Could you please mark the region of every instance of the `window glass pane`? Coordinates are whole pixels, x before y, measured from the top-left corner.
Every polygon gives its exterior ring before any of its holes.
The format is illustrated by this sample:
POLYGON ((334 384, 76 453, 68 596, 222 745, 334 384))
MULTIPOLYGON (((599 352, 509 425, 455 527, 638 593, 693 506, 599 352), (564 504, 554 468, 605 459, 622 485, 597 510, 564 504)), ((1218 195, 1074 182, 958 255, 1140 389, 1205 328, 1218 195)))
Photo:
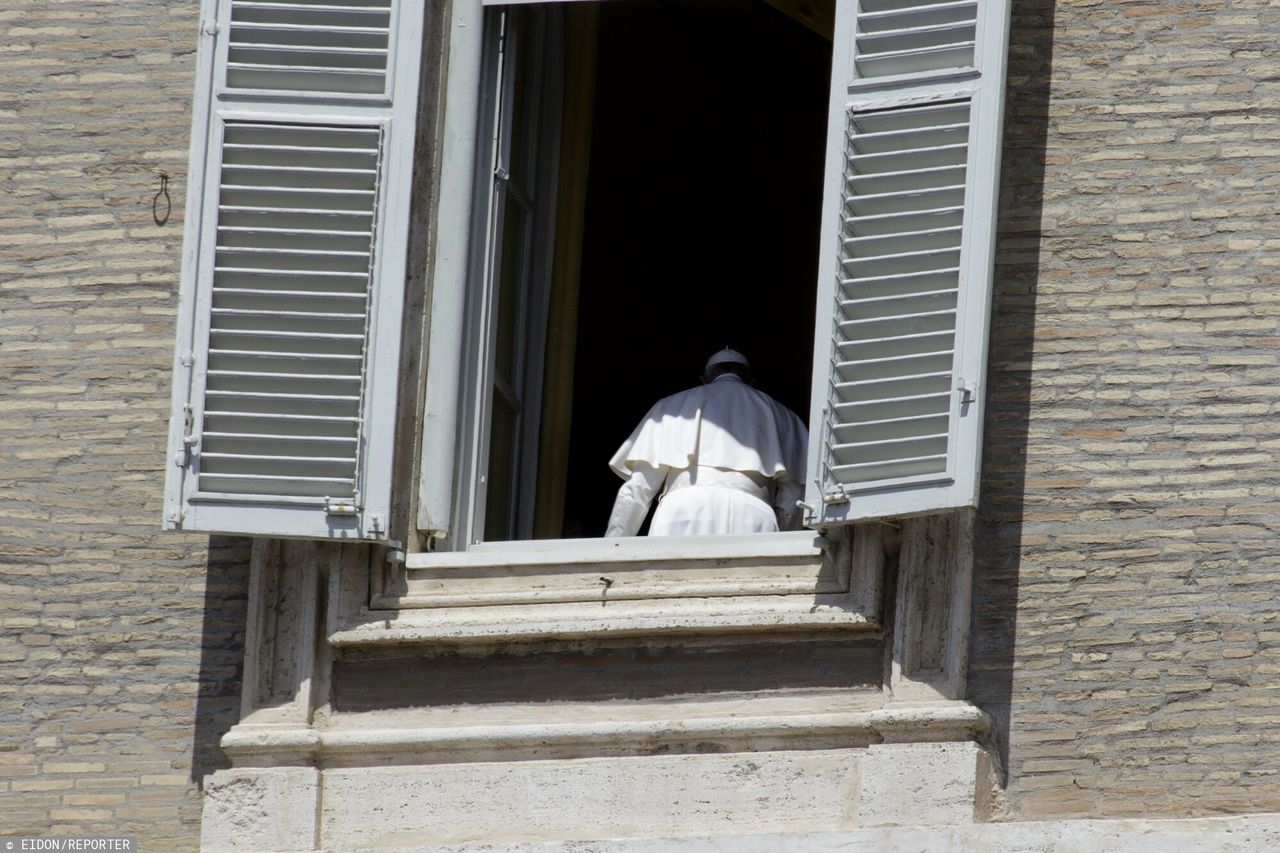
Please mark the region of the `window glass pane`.
POLYGON ((524 268, 525 227, 528 216, 509 191, 505 209, 500 260, 495 350, 495 369, 499 377, 510 384, 514 384, 517 371, 517 354, 522 348, 519 318, 522 313, 520 286, 524 268))
POLYGON ((499 391, 494 391, 486 501, 485 536, 486 541, 511 539, 512 509, 517 412, 499 391))
POLYGON ((529 161, 529 152, 534 142, 528 123, 534 117, 529 115, 530 101, 536 94, 532 91, 536 76, 533 30, 536 23, 518 11, 513 17, 514 33, 509 33, 509 39, 514 37, 515 61, 514 101, 512 105, 510 162, 508 167, 513 183, 527 191, 531 185, 529 161))

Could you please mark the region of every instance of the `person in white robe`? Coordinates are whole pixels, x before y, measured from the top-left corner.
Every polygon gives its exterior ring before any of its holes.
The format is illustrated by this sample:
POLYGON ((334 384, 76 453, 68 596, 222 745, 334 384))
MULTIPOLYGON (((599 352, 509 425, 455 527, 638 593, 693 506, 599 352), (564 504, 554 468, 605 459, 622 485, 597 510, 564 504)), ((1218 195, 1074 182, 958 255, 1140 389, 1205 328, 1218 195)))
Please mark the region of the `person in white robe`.
POLYGON ((639 531, 655 495, 662 494, 649 529, 649 536, 758 533, 799 528, 808 432, 797 414, 750 385, 750 367, 744 355, 727 348, 712 355, 705 367, 702 385, 658 400, 608 463, 624 481, 615 500, 604 536, 634 536, 639 531))

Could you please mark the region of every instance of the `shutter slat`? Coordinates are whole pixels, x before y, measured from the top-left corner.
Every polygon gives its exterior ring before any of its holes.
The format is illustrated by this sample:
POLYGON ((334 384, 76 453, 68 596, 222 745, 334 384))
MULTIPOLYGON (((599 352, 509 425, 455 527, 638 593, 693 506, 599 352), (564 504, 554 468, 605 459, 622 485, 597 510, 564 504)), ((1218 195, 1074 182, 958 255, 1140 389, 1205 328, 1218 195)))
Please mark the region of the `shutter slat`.
MULTIPOLYGON (((905 424, 928 421, 938 420, 940 416, 936 413, 921 413, 911 415, 845 423, 834 429, 838 434, 856 429, 884 427, 889 428, 897 428, 905 424)), ((940 435, 945 433, 939 432, 940 435)))
POLYGON ((924 273, 937 272, 957 265, 959 252, 958 247, 946 247, 917 252, 898 252, 879 256, 846 258, 841 264, 851 278, 864 278, 877 273, 881 275, 908 273, 924 273))
MULTIPOLYGON (((953 226, 918 230, 901 229, 870 234, 856 234, 845 239, 844 244, 849 250, 859 253, 858 261, 884 257, 901 257, 907 254, 918 254, 918 252, 904 253, 900 250, 909 246, 926 246, 936 249, 953 249, 958 247, 961 235, 961 228, 957 225, 953 226)), ((861 225, 860 221, 849 222, 848 230, 852 232, 861 225)))
POLYGON ((943 401, 950 396, 950 392, 942 392, 911 394, 905 394, 897 396, 881 398, 877 400, 865 400, 837 402, 834 408, 842 410, 866 408, 873 406, 883 406, 887 404, 892 404, 916 402, 930 402, 943 401))
POLYGON ((349 457, 293 456, 266 454, 258 455, 245 453, 231 454, 206 451, 202 453, 202 458, 207 461, 227 460, 245 464, 256 464, 278 462, 327 463, 349 464, 349 457))
MULTIPOLYGON (((233 20, 232 25, 233 31, 238 30, 242 33, 267 32, 317 35, 331 37, 336 41, 345 36, 354 34, 363 35, 386 36, 389 31, 387 27, 298 24, 279 22, 255 22, 240 20, 233 20)), ((242 3, 235 3, 234 6, 242 6, 242 3)), ((238 43, 246 43, 242 40, 238 43)))
MULTIPOLYGON (((243 44, 240 50, 240 54, 257 53, 279 53, 287 55, 308 54, 315 51, 315 47, 310 45, 264 42, 255 42, 251 44, 243 44)), ((384 60, 388 52, 386 48, 376 47, 342 46, 328 46, 323 49, 327 55, 345 55, 355 57, 365 57, 378 60, 384 60)))
POLYGON ((302 318, 313 320, 322 319, 365 320, 365 314, 314 313, 298 311, 247 309, 214 308, 210 310, 214 316, 302 318))
POLYGON ((859 7, 862 16, 872 16, 897 13, 906 10, 939 9, 957 7, 976 7, 978 0, 860 0, 859 7))
MULTIPOLYGON (((310 483, 317 484, 333 484, 351 486, 354 482, 353 478, 304 476, 288 474, 282 475, 201 472, 202 479, 212 480, 215 487, 219 480, 224 481, 222 492, 212 488, 211 493, 223 496, 241 492, 264 494, 259 490, 229 488, 237 484, 225 481, 231 480, 269 484, 273 487, 268 493, 278 493, 296 495, 305 493, 304 488, 289 489, 294 483, 299 486, 310 483), (282 489, 288 489, 287 491, 277 491, 282 489)), ((327 496, 336 496, 328 491, 318 492, 327 496)))
POLYGON ((939 350, 932 350, 920 353, 913 353, 880 358, 850 360, 846 362, 839 362, 843 365, 866 367, 884 364, 892 364, 906 359, 945 356, 953 355, 954 349, 941 349, 939 350))
MULTIPOLYGON (((290 228, 249 227, 245 226, 219 226, 218 231, 227 235, 241 234, 248 235, 270 235, 316 237, 363 237, 367 241, 372 235, 372 231, 354 231, 290 228)), ((367 254, 367 249, 363 254, 367 254)))
POLYGON ((873 318, 858 318, 840 321, 841 328, 852 328, 871 323, 883 323, 887 320, 898 320, 903 321, 918 320, 926 318, 944 318, 956 313, 954 308, 943 311, 918 311, 914 314, 897 314, 889 316, 873 316, 873 318))
POLYGON ((210 355, 228 359, 238 357, 269 359, 273 361, 287 362, 294 360, 308 362, 318 359, 326 361, 342 361, 361 362, 362 356, 358 354, 325 354, 321 357, 311 353, 250 350, 237 350, 221 348, 209 348, 210 355))
POLYGON ((348 424, 357 424, 360 418, 351 416, 323 415, 310 415, 294 413, 285 414, 230 410, 224 410, 217 413, 218 418, 248 418, 278 420, 283 422, 290 421, 325 422, 348 424))
MULTIPOLYGON (((854 390, 862 388, 878 387, 891 383, 907 383, 916 381, 940 378, 950 376, 949 371, 934 371, 925 373, 899 375, 888 378, 879 377, 870 379, 839 382, 835 383, 836 390, 854 390)), ((842 365, 836 365, 838 369, 842 365)))
MULTIPOLYGON (((362 149, 318 143, 312 144, 300 144, 294 141, 288 144, 267 142, 262 140, 271 138, 270 134, 253 138, 247 138, 245 142, 228 142, 224 144, 224 163, 230 153, 255 152, 273 152, 295 154, 301 156, 312 156, 318 154, 350 154, 362 150, 372 155, 374 148, 370 145, 362 149)), ((344 134, 342 128, 334 128, 334 138, 339 139, 343 138, 370 139, 369 131, 362 129, 344 134)), ((252 125, 254 130, 266 133, 273 129, 271 125, 252 125)))
POLYGON ((908 211, 934 203, 931 199, 938 198, 954 203, 954 199, 963 198, 965 169, 961 164, 930 170, 920 170, 911 174, 887 173, 852 176, 848 182, 848 193, 843 208, 858 215, 870 215, 897 210, 908 211), (947 183, 940 183, 938 178, 947 178, 947 183))
POLYGON ((940 159, 945 157, 948 164, 958 159, 962 162, 963 158, 958 156, 965 152, 967 145, 962 142, 953 144, 920 146, 912 149, 884 151, 870 150, 866 153, 853 154, 849 159, 850 164, 857 170, 873 169, 881 163, 909 163, 913 166, 908 170, 902 170, 908 173, 918 171, 929 166, 929 159, 921 159, 927 155, 940 159))
POLYGON ((259 276, 267 278, 285 278, 295 280, 301 278, 325 280, 330 279, 341 281, 366 281, 368 277, 366 273, 335 270, 285 270, 274 268, 215 266, 215 281, 219 274, 232 275, 246 275, 259 276))
POLYGON ((897 335, 886 337, 865 337, 857 339, 842 341, 839 345, 841 349, 852 347, 867 346, 891 342, 902 342, 906 343, 918 339, 933 338, 953 333, 949 330, 940 331, 934 330, 897 335))
POLYGON ((844 464, 831 467, 832 471, 846 477, 848 481, 853 483, 873 481, 891 475, 904 479, 909 477, 927 475, 940 471, 945 464, 946 454, 933 454, 925 456, 906 457, 902 459, 886 462, 872 462, 844 464))
POLYGON ((359 293, 336 292, 330 291, 314 291, 287 289, 271 290, 231 287, 222 287, 217 289, 216 293, 252 296, 264 296, 279 297, 286 294, 289 299, 308 299, 315 298, 364 300, 366 295, 359 293))
POLYGON ((358 3, 344 3, 278 2, 261 2, 261 0, 237 0, 237 7, 243 9, 254 9, 288 11, 295 11, 302 7, 309 11, 322 12, 338 11, 365 14, 378 14, 385 15, 387 10, 386 1, 362 4, 358 3))
POLYGON ((224 336, 257 336, 286 339, 335 340, 346 340, 361 341, 365 338, 363 334, 347 333, 324 333, 290 330, 221 329, 210 334, 224 336))
POLYGON ((895 292, 900 286, 914 282, 926 282, 930 287, 939 282, 953 285, 960 270, 957 266, 933 271, 920 273, 915 272, 895 274, 888 274, 867 278, 844 278, 840 280, 841 292, 847 294, 858 293, 859 297, 849 296, 848 298, 862 298, 863 293, 868 296, 887 290, 895 292))
POLYGON ((221 212, 231 214, 262 214, 275 216, 280 214, 295 215, 353 218, 361 214, 348 210, 329 208, 300 208, 236 205, 225 205, 218 208, 221 212))
MULTIPOLYGON (((889 294, 890 295, 870 296, 857 295, 846 299, 841 299, 839 304, 843 308, 857 305, 866 306, 878 303, 901 300, 904 296, 897 294, 889 294)), ((943 289, 913 292, 909 295, 913 298, 926 298, 958 294, 956 287, 943 289)))
MULTIPOLYGON (((305 194, 329 196, 350 196, 368 198, 373 197, 373 191, 369 189, 334 187, 304 186, 277 186, 257 184, 241 184, 234 181, 228 181, 222 185, 223 192, 240 190, 261 193, 305 194)), ((339 212, 345 212, 345 209, 335 209, 339 212)))
POLYGON ((353 442, 357 440, 355 437, 303 435, 271 434, 261 433, 229 433, 209 431, 202 434, 205 441, 215 438, 220 439, 247 439, 259 441, 322 442, 353 442))
POLYGON ((356 258, 361 259, 368 258, 370 252, 366 249, 362 251, 342 250, 329 250, 316 248, 298 249, 279 247, 228 246, 224 245, 219 245, 219 250, 229 254, 260 255, 277 255, 294 256, 319 259, 324 258, 356 258))
POLYGON ((285 373, 274 373, 247 371, 210 370, 208 375, 219 377, 244 377, 280 379, 325 380, 342 382, 361 381, 361 377, 357 375, 329 374, 285 373))
MULTIPOLYGON (((298 58, 317 54, 317 45, 265 41, 243 42, 237 50, 238 61, 259 62, 271 66, 296 62, 298 58), (263 62, 275 55, 279 57, 273 62, 263 62)), ((341 57, 353 62, 348 66, 342 66, 340 70, 355 70, 363 68, 373 72, 380 66, 384 67, 388 52, 385 48, 374 46, 350 45, 327 45, 322 48, 324 57, 341 57)))
POLYGON ((832 451, 837 453, 852 452, 869 452, 879 447, 898 446, 915 442, 946 442, 947 436, 945 432, 920 435, 911 435, 907 438, 900 437, 879 439, 875 441, 859 442, 850 442, 839 444, 833 444, 832 451))
POLYGON ((229 70, 245 75, 245 79, 253 79, 252 75, 267 73, 278 76, 290 75, 297 82, 321 75, 357 79, 364 76, 381 81, 384 72, 377 69, 345 68, 324 64, 304 64, 286 63, 273 64, 236 61, 227 63, 229 70))
POLYGON ((977 0, 953 0, 949 2, 928 2, 923 5, 909 0, 900 0, 896 3, 878 3, 873 0, 861 0, 862 12, 859 18, 862 27, 869 32, 888 26, 902 19, 905 11, 907 16, 915 16, 920 20, 963 20, 971 17, 976 13, 977 0))
POLYGON ((940 207, 904 211, 900 210, 879 214, 862 215, 846 217, 845 221, 851 227, 864 227, 907 219, 913 220, 934 217, 945 217, 963 213, 963 206, 951 205, 940 207))
MULTIPOLYGON (((332 180, 342 175, 361 176, 371 181, 377 170, 373 168, 344 168, 301 166, 288 166, 272 164, 252 164, 231 162, 226 165, 227 170, 231 169, 247 172, 267 172, 276 177, 295 174, 306 175, 308 181, 332 180)), ((270 190, 275 187, 267 186, 258 188, 270 190)), ((312 188, 315 184, 308 184, 312 188)))
POLYGON ((289 393, 273 392, 234 391, 214 389, 210 389, 205 393, 212 398, 217 397, 231 399, 257 400, 286 402, 294 400, 358 402, 359 397, 354 395, 293 394, 289 393))
MULTIPOLYGON (((926 180, 932 177, 950 177, 958 174, 963 176, 963 169, 960 163, 922 168, 914 168, 909 171, 892 171, 861 173, 850 173, 846 180, 851 189, 856 191, 857 186, 873 182, 886 183, 893 182, 906 183, 912 180, 926 180)), ((858 193, 858 200, 869 201, 924 192, 936 192, 964 190, 963 182, 954 181, 949 184, 925 184, 919 188, 910 187, 890 190, 886 192, 864 191, 858 193)))

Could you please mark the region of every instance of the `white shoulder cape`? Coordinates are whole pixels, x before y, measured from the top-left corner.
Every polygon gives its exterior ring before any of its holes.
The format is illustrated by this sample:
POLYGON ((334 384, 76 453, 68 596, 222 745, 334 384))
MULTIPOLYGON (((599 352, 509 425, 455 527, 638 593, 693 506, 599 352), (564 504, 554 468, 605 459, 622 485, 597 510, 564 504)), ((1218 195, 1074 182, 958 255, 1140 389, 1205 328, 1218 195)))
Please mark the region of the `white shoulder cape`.
POLYGON ((731 376, 723 376, 713 382, 666 397, 656 403, 608 463, 622 479, 630 478, 632 465, 641 461, 658 468, 684 469, 699 465, 744 472, 756 472, 772 478, 782 477, 802 483, 807 451, 807 430, 797 415, 768 396, 731 376))

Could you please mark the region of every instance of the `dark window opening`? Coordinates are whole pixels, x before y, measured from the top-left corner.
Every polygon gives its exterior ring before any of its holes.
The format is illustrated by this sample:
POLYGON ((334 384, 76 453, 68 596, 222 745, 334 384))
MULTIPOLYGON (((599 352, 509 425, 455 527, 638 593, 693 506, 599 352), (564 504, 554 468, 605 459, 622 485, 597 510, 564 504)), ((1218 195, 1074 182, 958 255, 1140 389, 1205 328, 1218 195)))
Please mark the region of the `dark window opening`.
POLYGON ((620 481, 605 463, 655 400, 698 383, 704 361, 714 350, 731 345, 751 358, 758 386, 808 420, 831 43, 760 0, 620 1, 563 4, 564 72, 553 284, 549 288, 536 464, 522 464, 520 478, 536 478, 535 506, 518 508, 517 514, 532 513, 531 522, 510 524, 541 539, 601 536, 620 481))

